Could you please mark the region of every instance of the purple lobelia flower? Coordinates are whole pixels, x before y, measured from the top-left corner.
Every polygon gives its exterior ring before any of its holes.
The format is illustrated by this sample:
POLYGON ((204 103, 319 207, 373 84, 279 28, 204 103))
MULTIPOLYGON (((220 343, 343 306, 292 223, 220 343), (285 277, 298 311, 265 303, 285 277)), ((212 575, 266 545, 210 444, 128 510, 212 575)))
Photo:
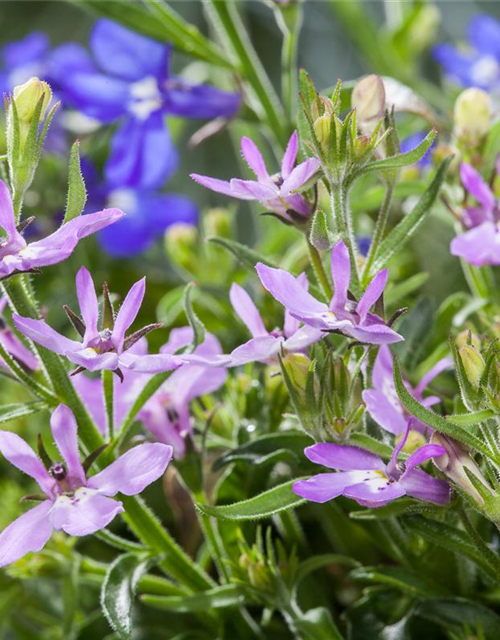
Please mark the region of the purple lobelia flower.
POLYGON ((358 303, 348 298, 348 290, 350 279, 350 258, 345 242, 341 241, 334 246, 331 255, 331 268, 334 285, 334 295, 329 305, 318 300, 304 290, 293 276, 284 270, 272 268, 258 262, 256 270, 263 285, 289 312, 292 317, 322 331, 333 331, 341 333, 363 343, 376 344, 387 344, 404 340, 401 336, 385 324, 379 316, 369 313, 370 309, 383 293, 387 279, 387 270, 381 271, 374 277, 358 303))
MULTIPOLYGON (((373 371, 373 388, 363 390, 362 397, 367 410, 373 419, 384 429, 397 436, 404 434, 409 417, 398 397, 393 380, 393 362, 389 347, 382 344, 376 359, 373 371)), ((423 392, 433 379, 445 370, 453 366, 453 361, 450 357, 441 360, 425 374, 417 386, 412 389, 407 382, 407 386, 410 392, 424 407, 430 407, 441 401, 438 397, 432 396, 423 397, 423 392)), ((414 418, 411 424, 413 428, 422 431, 430 428, 414 418)))
MULTIPOLYGON (((181 365, 183 361, 176 356, 168 354, 142 355, 129 351, 130 347, 148 332, 162 325, 149 325, 125 338, 126 332, 135 320, 145 295, 145 277, 135 283, 129 291, 116 317, 106 320, 103 313, 103 330, 98 329, 99 312, 97 296, 91 275, 85 267, 81 267, 76 276, 76 290, 83 321, 66 307, 67 312, 75 327, 82 337, 82 342, 69 339, 61 335, 41 320, 13 315, 14 324, 21 333, 35 342, 54 352, 66 357, 80 368, 96 371, 104 369, 116 371, 121 374, 122 368, 151 373, 166 371, 181 365)), ((104 287, 104 305, 109 306, 107 287, 104 287)))
POLYGON ((447 504, 449 500, 449 487, 447 483, 433 477, 416 467, 429 459, 443 455, 447 452, 441 445, 427 444, 419 448, 403 462, 398 462, 398 456, 406 441, 410 428, 410 421, 408 423, 405 436, 395 448, 388 464, 384 463, 380 457, 359 447, 329 443, 319 443, 306 448, 305 454, 313 463, 322 465, 330 469, 338 469, 339 473, 320 473, 308 479, 297 481, 293 486, 294 493, 313 502, 324 503, 341 495, 356 500, 360 505, 374 508, 384 506, 393 500, 406 495, 438 504, 447 504))
MULTIPOLYGON (((497 199, 488 185, 474 168, 463 162, 460 169, 461 178, 464 188, 479 204, 478 206, 464 208, 463 222, 469 230, 453 239, 450 246, 451 254, 462 258, 474 266, 493 265, 500 265, 500 203, 497 199)), ((497 172, 500 176, 500 155, 497 161, 497 172)))
POLYGON ((16 225, 10 193, 5 183, 0 179, 0 226, 5 234, 0 241, 0 279, 7 277, 14 273, 37 270, 41 267, 52 265, 63 261, 71 255, 80 240, 100 230, 117 221, 125 215, 120 209, 107 209, 75 218, 64 224, 52 234, 41 240, 28 244, 16 225))
MULTIPOLYGON (((34 370, 38 369, 39 365, 37 358, 34 355, 17 337, 10 329, 1 316, 7 304, 7 298, 4 297, 0 299, 0 343, 7 352, 17 361, 29 369, 34 370)), ((0 366, 6 366, 5 362, 0 357, 0 366)))
POLYGON ((128 214, 114 226, 111 233, 105 229, 98 235, 99 244, 109 255, 120 258, 125 258, 141 254, 149 249, 157 239, 162 237, 164 233, 172 224, 181 223, 194 225, 198 222, 199 212, 195 203, 187 197, 173 193, 165 193, 130 187, 115 188, 102 182, 92 164, 85 157, 82 161, 82 170, 89 195, 89 203, 91 207, 102 206, 114 207, 118 206, 128 214))
POLYGON ((48 470, 28 444, 15 433, 0 430, 0 451, 8 461, 36 481, 43 493, 35 497, 42 502, 9 525, 0 535, 0 567, 16 561, 28 553, 40 551, 49 539, 53 529, 62 530, 72 536, 85 536, 104 528, 120 513, 124 511, 122 503, 111 498, 119 493, 130 496, 140 493, 150 484, 162 476, 172 457, 172 447, 158 443, 147 443, 132 448, 100 472, 87 478, 85 469, 79 458, 76 421, 70 409, 64 405, 59 405, 52 415, 51 422, 52 433, 63 461, 52 463, 48 470))
POLYGON ((87 115, 105 123, 119 120, 120 124, 111 141, 111 154, 105 167, 106 181, 115 186, 138 186, 149 189, 159 187, 178 165, 178 156, 165 123, 165 114, 195 119, 229 118, 235 114, 240 104, 240 95, 229 93, 208 85, 195 85, 169 73, 170 46, 151 40, 109 20, 99 20, 92 31, 90 45, 94 59, 78 44, 66 44, 55 50, 51 57, 51 74, 61 87, 64 100, 87 115))
POLYGON ((298 137, 295 131, 288 144, 281 166, 281 173, 273 176, 269 174, 262 156, 254 142, 244 136, 241 141, 241 151, 245 160, 257 177, 257 181, 232 178, 229 182, 196 174, 191 174, 192 178, 200 184, 216 192, 242 200, 257 200, 264 206, 288 221, 309 217, 311 208, 303 196, 295 192, 305 185, 319 169, 321 163, 315 158, 310 158, 294 167, 298 152, 298 137))
MULTIPOLYGON (((190 403, 197 397, 212 393, 224 384, 227 374, 225 368, 212 368, 208 371, 205 366, 185 364, 174 372, 160 388, 146 403, 136 416, 159 442, 172 445, 176 459, 182 458, 186 448, 186 439, 192 436, 193 428, 190 412, 190 403)), ((115 380, 115 385, 119 385, 114 396, 114 415, 117 429, 141 390, 150 378, 150 374, 125 371, 123 384, 115 380)), ((75 378, 75 386, 103 434, 106 434, 106 420, 102 384, 101 380, 88 378, 82 375, 75 378)), ((184 327, 171 330, 169 341, 159 350, 164 354, 173 354, 179 349, 190 344, 193 339, 193 331, 191 327, 184 327)), ((201 357, 212 358, 222 353, 219 341, 211 334, 207 333, 204 342, 195 349, 194 354, 201 357)), ((142 355, 147 353, 147 343, 143 338, 132 347, 135 353, 142 355)))
POLYGON ((433 51, 434 58, 441 64, 447 76, 453 81, 465 87, 476 87, 487 90, 498 88, 500 81, 500 23, 489 15, 477 15, 470 20, 468 27, 468 38, 470 46, 468 51, 460 50, 451 45, 446 43, 436 46, 433 51))

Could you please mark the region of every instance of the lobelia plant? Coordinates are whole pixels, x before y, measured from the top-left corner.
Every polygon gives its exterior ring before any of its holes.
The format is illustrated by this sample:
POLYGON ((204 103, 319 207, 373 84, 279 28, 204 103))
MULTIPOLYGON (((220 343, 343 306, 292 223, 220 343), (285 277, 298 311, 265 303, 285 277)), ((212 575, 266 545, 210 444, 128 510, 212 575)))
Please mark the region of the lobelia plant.
POLYGON ((471 21, 468 52, 444 44, 433 49, 447 76, 469 88, 457 96, 448 84, 438 88, 422 73, 421 54, 432 46, 437 15, 431 3, 397 3, 380 30, 361 2, 330 4, 367 61, 369 75, 319 91, 306 71, 297 69, 298 39, 307 2, 266 0, 282 38, 281 91, 274 89, 242 17, 246 3, 203 0, 210 38, 164 2, 79 2, 99 17, 90 34, 91 57, 82 45, 68 42, 52 50, 39 32, 2 50, 0 82, 6 94, 5 154, 0 157, 0 397, 0 470, 0 627, 9 640, 119 638, 228 640, 497 639, 499 630, 500 534, 500 299, 498 289, 499 112, 492 89, 497 85, 498 23, 486 15, 471 21), (190 141, 202 150, 179 165, 196 183, 186 195, 162 192, 183 151, 185 119, 211 120, 190 141), (64 155, 45 142, 50 124, 60 116, 52 90, 62 102, 63 138, 79 129, 86 158, 81 161, 78 141, 64 155), (242 166, 234 169, 217 161, 230 156, 221 133, 227 127, 231 141, 241 140, 242 166), (56 171, 68 176, 67 200, 57 198, 56 171), (77 338, 68 334, 54 310, 62 304, 77 338), (196 63, 174 76, 178 51, 196 63), (271 215, 238 217, 236 206, 271 215), (196 198, 210 198, 212 209, 195 204, 196 198), (79 313, 72 310, 74 274, 79 313), (91 213, 98 203, 119 205, 91 213), (92 276, 105 284, 99 296, 92 276), (205 156, 201 145, 215 135, 205 156))

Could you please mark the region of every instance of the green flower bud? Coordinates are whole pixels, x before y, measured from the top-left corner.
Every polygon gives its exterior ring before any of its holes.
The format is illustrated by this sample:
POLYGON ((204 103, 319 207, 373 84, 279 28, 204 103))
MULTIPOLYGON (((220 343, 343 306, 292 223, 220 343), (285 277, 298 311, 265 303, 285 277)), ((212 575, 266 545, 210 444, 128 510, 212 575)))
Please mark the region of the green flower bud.
POLYGON ((466 345, 472 345, 475 349, 480 350, 481 346, 481 342, 478 336, 469 330, 466 330, 457 335, 455 342, 459 349, 466 345))
POLYGON ((231 238, 231 223, 233 219, 233 215, 228 210, 221 208, 215 208, 208 211, 204 218, 204 223, 205 231, 208 236, 215 236, 227 238, 231 238))
POLYGON ((40 121, 44 121, 45 113, 52 96, 52 92, 49 85, 45 82, 33 77, 25 83, 14 88, 13 97, 16 107, 17 113, 20 123, 31 123, 39 102, 43 98, 42 108, 40 114, 40 121))
POLYGON ((351 100, 351 106, 356 110, 358 121, 362 129, 370 131, 373 129, 384 113, 386 99, 384 83, 379 76, 373 74, 364 78, 356 84, 352 93, 351 100))
POLYGON ((480 380, 485 368, 485 362, 481 354, 474 346, 465 343, 459 350, 459 355, 464 367, 467 378, 473 387, 478 388, 480 380))
POLYGON ((469 88, 462 92, 456 100, 454 110, 455 131, 457 138, 467 144, 477 145, 486 135, 490 129, 492 108, 490 96, 484 91, 476 88, 469 88))
POLYGON ((289 353, 283 359, 283 364, 292 383, 297 390, 304 390, 306 386, 311 362, 306 355, 298 353, 289 353))
MULTIPOLYGON (((402 451, 410 455, 418 449, 427 443, 427 441, 423 434, 418 431, 411 430, 405 443, 403 447, 402 451)), ((404 436, 400 435, 396 437, 396 444, 399 444, 401 440, 404 436)))
POLYGON ((165 233, 165 248, 168 255, 174 263, 188 270, 193 266, 193 258, 195 258, 199 247, 199 235, 196 227, 186 223, 177 223, 170 226, 165 233))
POLYGON ((317 139, 321 146, 325 152, 328 147, 330 138, 331 120, 332 116, 326 113, 317 118, 314 123, 314 129, 317 139))

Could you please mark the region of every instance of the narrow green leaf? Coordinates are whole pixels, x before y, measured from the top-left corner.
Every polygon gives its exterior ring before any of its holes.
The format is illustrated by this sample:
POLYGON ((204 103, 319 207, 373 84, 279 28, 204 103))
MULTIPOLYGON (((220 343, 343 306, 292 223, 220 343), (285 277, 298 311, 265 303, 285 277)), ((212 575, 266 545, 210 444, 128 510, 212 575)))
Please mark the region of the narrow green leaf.
POLYGON ((486 409, 484 410, 478 411, 470 413, 447 415, 446 419, 453 423, 465 426, 469 426, 476 425, 492 418, 496 415, 494 411, 490 409, 486 409))
POLYGON ((132 607, 137 585, 140 579, 145 573, 148 567, 149 561, 133 553, 129 553, 119 556, 110 566, 102 586, 101 595, 101 606, 104 614, 110 625, 117 635, 124 640, 128 640, 132 629, 131 622, 132 607))
POLYGON ((353 433, 349 440, 349 444, 355 445, 367 450, 383 458, 388 459, 392 456, 392 448, 367 434, 361 433, 353 433))
POLYGON ((63 224, 77 217, 82 213, 86 203, 87 195, 85 184, 81 170, 79 150, 79 141, 76 141, 71 148, 69 163, 68 188, 67 193, 67 200, 65 214, 63 224))
POLYGON ((236 241, 225 238, 212 236, 212 237, 207 238, 207 240, 222 247, 234 255, 242 264, 246 266, 254 273, 255 265, 259 262, 271 267, 277 267, 277 265, 265 257, 254 250, 236 241))
POLYGON ((8 404, 0 406, 0 423, 2 423, 18 419, 43 410, 48 408, 47 407, 46 403, 42 401, 32 401, 34 402, 8 404))
POLYGON ((482 640, 499 640, 500 618, 494 611, 479 603, 461 598, 441 599, 427 600, 419 605, 417 611, 418 615, 441 626, 448 637, 452 637, 450 632, 455 632, 457 638, 463 637, 464 629, 470 629, 469 637, 476 637, 482 640))
POLYGON ((148 595, 141 596, 141 600, 145 603, 149 605, 163 610, 174 611, 181 613, 208 612, 213 609, 237 606, 242 606, 244 602, 244 597, 240 588, 236 585, 223 585, 195 595, 178 597, 179 596, 171 596, 167 597, 148 595))
POLYGON ((414 597, 423 597, 427 598, 436 597, 442 597, 450 594, 447 590, 431 581, 424 578, 420 575, 406 568, 392 567, 359 567, 350 572, 350 576, 357 581, 387 585, 402 591, 414 597))
POLYGON ((299 619, 294 622, 302 637, 308 640, 343 640, 343 637, 334 622, 328 609, 321 607, 312 609, 301 615, 299 619))
POLYGON ((145 4, 129 0, 121 0, 110 2, 106 0, 74 0, 78 5, 91 10, 93 13, 110 18, 137 32, 160 41, 172 43, 175 48, 191 56, 218 66, 234 70, 234 66, 229 58, 211 42, 193 25, 187 22, 167 4, 160 0, 146 0, 145 4))
POLYGON ((238 521, 245 520, 262 519, 301 505, 306 501, 292 492, 292 487, 295 482, 302 478, 297 478, 296 480, 292 480, 266 491, 255 497, 229 505, 219 506, 211 506, 197 503, 197 507, 203 514, 213 516, 221 519, 234 520, 238 521))
POLYGON ((438 169, 432 182, 420 198, 418 202, 409 214, 404 217, 390 232, 381 244, 374 261, 370 273, 373 277, 388 261, 395 253, 403 248, 429 214, 438 196, 441 186, 444 181, 452 156, 448 156, 442 163, 438 169))
POLYGON ((204 341, 205 335, 205 326, 196 314, 193 308, 191 297, 192 288, 196 286, 195 283, 190 283, 185 287, 183 302, 184 310, 189 324, 193 330, 193 342, 191 348, 193 350, 204 341))
POLYGON ((490 459, 498 465, 500 462, 495 454, 478 438, 471 433, 467 431, 459 425, 455 424, 421 405, 417 401, 408 391, 403 381, 400 364, 398 359, 394 357, 394 381, 398 395, 402 403, 409 413, 434 429, 459 441, 477 452, 490 459))

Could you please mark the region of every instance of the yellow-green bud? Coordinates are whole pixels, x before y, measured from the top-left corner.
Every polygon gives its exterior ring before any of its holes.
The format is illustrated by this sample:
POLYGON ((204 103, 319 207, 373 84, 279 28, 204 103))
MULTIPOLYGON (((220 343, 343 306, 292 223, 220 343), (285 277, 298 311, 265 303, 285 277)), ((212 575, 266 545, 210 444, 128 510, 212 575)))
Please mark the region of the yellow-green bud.
POLYGON ((305 390, 309 373, 311 362, 306 355, 298 353, 288 354, 283 358, 283 365, 292 383, 297 390, 305 390))
POLYGON ((465 90, 460 94, 455 103, 454 112, 455 132, 458 138, 467 143, 475 145, 479 143, 486 135, 490 129, 492 108, 490 96, 483 90, 476 88, 470 88, 465 90))
POLYGON ((16 86, 13 91, 13 97, 16 107, 18 118, 21 123, 30 123, 32 120, 38 105, 39 101, 43 98, 42 108, 40 114, 40 122, 44 119, 46 110, 52 97, 52 92, 48 83, 40 80, 39 78, 33 77, 24 84, 16 86))
POLYGON ((357 118, 361 128, 372 129, 377 123, 384 113, 386 98, 384 84, 380 76, 373 74, 364 78, 356 84, 352 93, 351 102, 352 108, 356 109, 357 118))
MULTIPOLYGON (((424 445, 425 445, 427 441, 423 434, 418 431, 411 430, 405 443, 403 447, 402 451, 410 455, 418 449, 424 445)), ((401 440, 404 436, 400 435, 396 437, 396 444, 399 444, 401 440)))
POLYGON ((185 223, 177 223, 170 226, 165 233, 165 248, 172 261, 186 269, 193 265, 193 257, 199 245, 199 239, 198 232, 195 226, 185 223))
POLYGON ((221 208, 215 208, 208 211, 204 218, 205 231, 207 236, 215 236, 227 238, 231 238, 231 223, 234 217, 228 210, 221 208))
POLYGON ((466 330, 457 335, 455 342, 459 349, 466 345, 472 345, 475 349, 480 350, 481 346, 481 342, 478 336, 474 333, 469 330, 466 330))
POLYGON ((459 349, 459 355, 464 367, 467 378, 473 387, 477 388, 485 368, 485 362, 480 352, 472 345, 466 344, 459 349))
POLYGON ((317 118, 314 123, 314 130, 318 141, 324 150, 328 147, 330 136, 331 120, 332 116, 325 113, 325 114, 317 118))

